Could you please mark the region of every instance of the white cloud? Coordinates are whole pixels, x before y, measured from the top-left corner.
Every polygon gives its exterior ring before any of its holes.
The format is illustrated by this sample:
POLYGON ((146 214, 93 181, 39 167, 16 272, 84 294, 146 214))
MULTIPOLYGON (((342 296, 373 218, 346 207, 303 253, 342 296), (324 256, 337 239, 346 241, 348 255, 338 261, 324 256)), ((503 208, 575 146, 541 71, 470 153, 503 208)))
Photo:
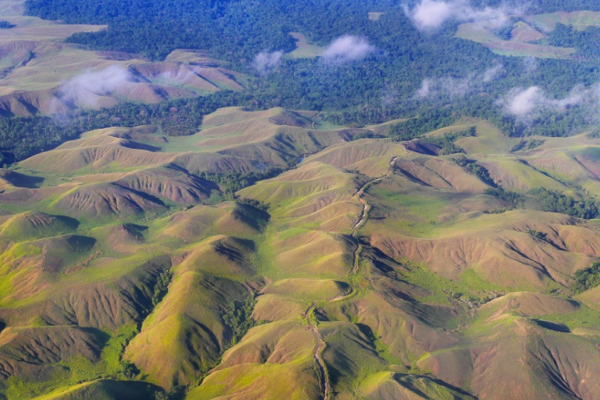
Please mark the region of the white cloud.
POLYGON ((580 85, 572 89, 569 95, 561 99, 550 99, 541 88, 534 86, 525 89, 521 88, 517 88, 510 91, 503 99, 499 101, 499 105, 504 106, 505 112, 522 120, 527 120, 543 110, 559 110, 566 107, 580 104, 585 102, 596 103, 600 100, 598 86, 587 89, 580 85))
POLYGON ((526 89, 517 89, 510 92, 509 95, 510 100, 506 101, 506 110, 509 114, 522 117, 529 114, 542 104, 544 101, 544 95, 542 91, 539 87, 534 86, 526 89))
POLYGON ((59 90, 59 97, 62 102, 71 103, 75 103, 79 106, 97 108, 101 96, 109 96, 122 87, 122 86, 135 81, 134 76, 124 67, 117 65, 112 65, 102 70, 92 71, 89 70, 72 78, 61 86, 59 90))
POLYGON ((538 66, 537 58, 530 56, 523 58, 523 65, 527 73, 532 73, 536 71, 538 66))
POLYGON ((283 56, 283 51, 277 51, 271 52, 263 51, 258 54, 254 59, 251 65, 257 72, 262 74, 270 71, 277 67, 280 63, 283 56))
POLYGON ((504 70, 504 66, 502 65, 498 65, 488 69, 483 73, 482 78, 482 82, 487 83, 491 82, 495 80, 501 75, 504 70))
POLYGON ((406 5, 404 5, 405 12, 419 30, 430 31, 438 29, 445 23, 449 21, 468 22, 468 21, 484 23, 487 27, 499 27, 505 24, 508 20, 508 15, 517 11, 511 10, 504 6, 495 8, 491 7, 476 8, 471 5, 468 0, 421 0, 418 4, 411 9, 406 5))
POLYGON ((444 77, 440 78, 427 78, 423 80, 421 86, 415 93, 415 98, 423 98, 442 95, 453 96, 463 96, 477 89, 482 88, 484 84, 488 83, 498 78, 502 73, 504 69, 503 65, 498 65, 488 69, 482 73, 478 74, 471 74, 463 78, 444 77))
POLYGON ((421 85, 415 94, 415 97, 422 98, 445 95, 452 96, 462 96, 472 91, 474 86, 477 83, 472 74, 464 78, 454 78, 450 77, 438 78, 427 78, 423 80, 421 85))
POLYGON ((388 87, 382 91, 380 98, 381 104, 386 107, 388 107, 394 105, 397 101, 398 95, 398 91, 392 87, 388 87))
POLYGON ((188 65, 180 65, 179 67, 173 70, 168 70, 164 72, 158 76, 158 83, 175 84, 187 84, 194 80, 194 79, 198 78, 203 68, 198 66, 188 65))
POLYGON ((415 96, 419 98, 423 98, 427 97, 431 94, 432 90, 432 87, 435 83, 433 79, 432 79, 427 78, 422 81, 422 83, 420 87, 415 94, 415 96))
POLYGON ((350 35, 345 35, 334 40, 324 51, 322 55, 323 60, 327 63, 334 64, 339 64, 348 62, 361 60, 371 53, 375 51, 375 47, 369 44, 366 39, 350 35))

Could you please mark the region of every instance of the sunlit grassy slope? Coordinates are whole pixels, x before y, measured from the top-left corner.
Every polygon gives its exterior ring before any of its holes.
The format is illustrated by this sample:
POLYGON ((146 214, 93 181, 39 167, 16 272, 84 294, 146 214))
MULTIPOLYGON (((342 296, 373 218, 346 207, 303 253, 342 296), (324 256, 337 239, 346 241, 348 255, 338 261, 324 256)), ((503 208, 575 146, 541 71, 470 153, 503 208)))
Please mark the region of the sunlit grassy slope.
MULTIPOLYGON (((596 381, 600 320, 597 288, 577 294, 570 289, 574 273, 599 259, 600 225, 593 221, 542 211, 529 202, 517 209, 486 191, 494 186, 521 193, 541 186, 574 196, 599 194, 600 141, 583 135, 565 139, 546 139, 533 148, 519 150, 518 141, 505 138, 488 121, 466 120, 426 136, 434 137, 476 126, 476 135, 456 141, 470 163, 487 169, 489 180, 455 161, 458 155, 437 155, 418 142, 393 142, 389 139, 352 139, 365 130, 316 130, 310 113, 276 109, 256 112, 230 107, 207 116, 197 134, 183 138, 165 138, 151 127, 97 130, 2 172, 0 202, 0 392, 8 399, 157 399, 167 397, 193 399, 323 399, 325 392, 331 399, 529 399, 533 398, 592 399, 600 396, 596 381), (261 174, 270 166, 284 171, 238 191, 236 202, 213 174, 261 174)), ((386 133, 386 125, 368 128, 386 133)))

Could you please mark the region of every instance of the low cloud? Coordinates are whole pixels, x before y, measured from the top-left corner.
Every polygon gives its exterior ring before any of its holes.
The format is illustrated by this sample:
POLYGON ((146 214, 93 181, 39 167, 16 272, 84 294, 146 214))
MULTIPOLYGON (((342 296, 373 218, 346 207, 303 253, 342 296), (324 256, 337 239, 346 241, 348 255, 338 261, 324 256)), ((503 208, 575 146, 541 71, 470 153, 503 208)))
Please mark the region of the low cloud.
POLYGON ((420 99, 437 96, 449 96, 453 97, 462 96, 482 88, 484 84, 489 83, 500 77, 504 71, 503 65, 498 65, 488 69, 482 73, 478 74, 471 74, 463 78, 444 77, 440 78, 427 78, 423 80, 420 87, 415 93, 415 97, 420 99))
POLYGON ((375 47, 369 44, 366 39, 350 35, 345 35, 334 40, 324 51, 321 58, 328 64, 340 64, 360 60, 375 51, 375 47))
POLYGON ((425 98, 429 96, 434 90, 435 80, 429 78, 425 78, 422 82, 420 87, 415 94, 415 97, 420 98, 425 98))
POLYGON ((481 78, 483 83, 488 83, 493 81, 500 77, 504 71, 504 66, 502 65, 498 65, 488 69, 482 74, 481 78))
POLYGON ((421 0, 418 4, 411 8, 405 4, 403 7, 406 14, 418 29, 424 31, 433 31, 439 29, 444 23, 452 21, 461 22, 476 22, 483 23, 489 27, 502 27, 508 20, 510 14, 518 12, 516 10, 512 10, 505 6, 476 8, 472 6, 468 0, 421 0))
POLYGON ((429 78, 424 79, 420 87, 415 94, 415 97, 422 98, 444 95, 455 96, 462 96, 473 90, 473 77, 469 76, 464 78, 439 78, 435 79, 429 78))
POLYGON ((534 86, 527 88, 516 88, 510 91, 498 104, 504 107, 505 113, 514 116, 523 121, 525 121, 534 117, 541 112, 547 110, 559 110, 569 106, 572 106, 584 103, 593 103, 598 104, 600 91, 597 85, 591 88, 587 89, 579 85, 572 90, 568 96, 560 99, 555 99, 549 98, 541 88, 534 86))
POLYGON ((506 113, 519 117, 523 117, 532 113, 537 108, 538 108, 548 101, 542 91, 539 87, 534 86, 526 89, 514 89, 509 94, 505 106, 506 113))
POLYGON ((135 81, 135 77, 124 67, 116 65, 112 65, 104 69, 95 71, 89 70, 72 78, 61 86, 59 90, 58 96, 61 102, 76 104, 83 107, 96 108, 102 96, 109 96, 122 87, 122 86, 135 81))
POLYGON ((392 87, 388 87, 384 89, 383 89, 380 96, 381 105, 385 107, 389 107, 392 106, 397 103, 397 102, 399 95, 398 91, 394 88, 392 87))
POLYGON ((180 65, 177 69, 173 70, 168 70, 159 75, 158 80, 159 83, 174 84, 187 84, 200 76, 201 72, 203 68, 198 66, 188 65, 180 65))
POLYGON ((532 73, 536 71, 538 66, 537 58, 530 56, 527 57, 523 58, 523 66, 526 72, 528 73, 532 73))
POLYGON ((251 65, 258 73, 262 74, 267 73, 279 66, 281 62, 284 52, 282 51, 277 51, 271 52, 263 51, 256 55, 251 65))

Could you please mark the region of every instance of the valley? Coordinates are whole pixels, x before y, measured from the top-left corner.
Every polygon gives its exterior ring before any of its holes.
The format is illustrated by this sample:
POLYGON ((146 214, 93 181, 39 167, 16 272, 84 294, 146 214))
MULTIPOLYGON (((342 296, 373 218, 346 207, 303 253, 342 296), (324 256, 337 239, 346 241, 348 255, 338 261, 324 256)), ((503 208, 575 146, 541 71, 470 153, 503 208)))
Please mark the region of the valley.
POLYGON ((254 112, 229 107, 206 116, 198 135, 165 139, 150 127, 96 130, 3 172, 2 213, 2 278, 0 319, 6 324, 0 335, 2 374, 8 398, 82 398, 92 393, 109 398, 117 383, 140 399, 149 392, 189 387, 186 398, 310 396, 316 398, 411 396, 416 392, 463 398, 549 395, 550 384, 509 368, 486 375, 487 365, 509 365, 502 357, 526 358, 523 368, 537 368, 562 377, 573 393, 594 393, 594 387, 575 384, 592 373, 599 322, 592 290, 577 294, 570 290, 574 271, 590 266, 598 256, 600 229, 594 222, 536 209, 535 204, 516 210, 507 201, 487 193, 493 187, 524 193, 541 185, 568 193, 597 191, 595 148, 600 146, 597 138, 548 139, 536 149, 506 153, 493 151, 504 138, 484 121, 462 121, 448 131, 474 126, 477 135, 457 140, 466 158, 487 169, 490 182, 455 161, 459 155, 440 155, 422 139, 396 143, 387 139, 353 139, 365 129, 315 130, 314 114, 278 109, 254 112), (212 175, 259 173, 266 165, 278 165, 284 172, 232 193, 212 175), (497 387, 495 382, 517 378, 518 386, 497 387), (225 318, 232 309, 249 321, 225 318), (574 363, 587 366, 582 370, 565 370, 574 363), (528 387, 528 393, 510 392, 516 387, 528 387), (554 353, 555 367, 545 362, 554 353), (572 180, 560 179, 567 169, 572 180), (236 337, 238 323, 246 327, 236 337))
POLYGON ((495 1, 416 0, 398 1, 164 0, 0 0, 0 400, 201 400, 218 399, 411 400, 600 399, 600 165, 598 36, 600 7, 592 1, 535 0, 518 6, 495 1))

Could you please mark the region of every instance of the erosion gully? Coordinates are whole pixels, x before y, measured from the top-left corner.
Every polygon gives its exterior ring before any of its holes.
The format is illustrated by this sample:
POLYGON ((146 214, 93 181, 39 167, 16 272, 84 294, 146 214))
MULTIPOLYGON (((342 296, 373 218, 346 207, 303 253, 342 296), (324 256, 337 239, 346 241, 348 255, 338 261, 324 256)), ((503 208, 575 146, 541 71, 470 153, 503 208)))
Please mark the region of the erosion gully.
MULTIPOLYGON (((353 227, 353 231, 352 236, 356 244, 353 259, 353 266, 350 272, 350 277, 354 276, 358 271, 360 262, 360 255, 363 248, 358 237, 358 233, 360 229, 368 220, 371 207, 363 197, 364 193, 370 186, 390 177, 392 175, 396 161, 399 157, 397 156, 392 158, 389 164, 387 173, 364 183, 357 191, 354 196, 362 203, 363 208, 359 219, 353 227)), ((314 323, 312 316, 317 306, 314 302, 305 312, 305 316, 309 328, 313 334, 317 344, 314 355, 319 371, 321 388, 324 400, 329 400, 332 390, 330 381, 325 363, 322 358, 322 354, 325 349, 326 345, 316 323, 314 323)), ((346 294, 325 300, 329 303, 344 300, 352 296, 356 293, 356 289, 352 285, 350 291, 346 294)))

